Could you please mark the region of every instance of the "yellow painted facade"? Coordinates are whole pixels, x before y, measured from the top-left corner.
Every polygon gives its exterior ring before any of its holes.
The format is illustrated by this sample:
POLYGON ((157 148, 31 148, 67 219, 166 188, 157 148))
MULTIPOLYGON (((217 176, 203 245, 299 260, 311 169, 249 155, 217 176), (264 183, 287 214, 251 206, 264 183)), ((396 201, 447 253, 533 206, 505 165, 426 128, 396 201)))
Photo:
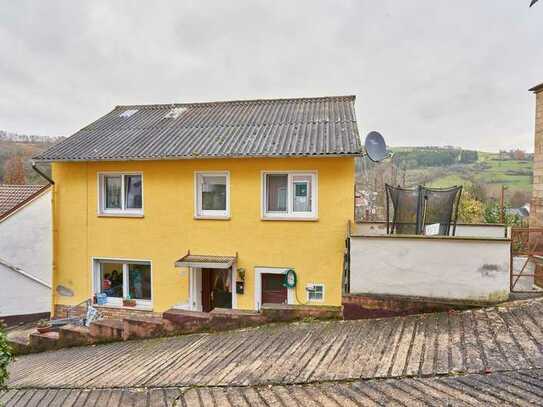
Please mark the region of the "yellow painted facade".
POLYGON ((355 170, 353 157, 334 158, 212 159, 106 162, 54 163, 52 167, 54 185, 54 286, 63 285, 74 291, 74 297, 61 297, 55 291, 54 304, 75 305, 93 296, 92 258, 114 258, 152 261, 152 299, 154 312, 162 312, 177 304, 188 301, 189 286, 188 270, 174 267, 174 262, 187 253, 214 255, 238 255, 237 267, 245 269, 245 293, 237 296, 237 309, 254 309, 255 267, 278 267, 293 268, 298 275, 297 296, 301 303, 307 302, 306 283, 321 283, 325 285, 325 305, 340 305, 344 248, 348 221, 353 219, 355 170), (318 221, 265 220, 261 219, 262 171, 297 171, 316 171, 318 175, 318 221), (118 217, 101 217, 98 213, 98 173, 103 171, 142 172, 144 216, 140 218, 118 217), (194 218, 195 194, 194 171, 230 171, 230 220, 203 220, 194 218))

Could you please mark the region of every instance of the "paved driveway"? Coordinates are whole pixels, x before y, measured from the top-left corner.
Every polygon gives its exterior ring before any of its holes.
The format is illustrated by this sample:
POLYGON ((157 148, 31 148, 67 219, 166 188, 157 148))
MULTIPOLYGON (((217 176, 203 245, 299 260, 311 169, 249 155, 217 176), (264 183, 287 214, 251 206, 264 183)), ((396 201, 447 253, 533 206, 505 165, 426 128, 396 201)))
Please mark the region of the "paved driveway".
POLYGON ((96 405, 138 403, 156 405, 150 401, 154 396, 164 404, 176 400, 207 405, 206 399, 217 401, 217 405, 246 403, 255 404, 357 403, 402 403, 403 399, 419 403, 450 398, 470 404, 475 400, 511 404, 511 397, 525 404, 532 399, 542 403, 543 380, 538 379, 543 363, 543 303, 538 299, 502 307, 456 313, 443 313, 373 320, 294 324, 262 327, 256 329, 212 334, 198 334, 172 338, 117 343, 92 347, 75 348, 21 357, 12 365, 10 385, 14 390, 4 396, 14 405, 25 405, 17 397, 35 404, 42 397, 49 404, 59 396, 91 406, 86 400, 107 397, 109 402, 100 402, 96 405))

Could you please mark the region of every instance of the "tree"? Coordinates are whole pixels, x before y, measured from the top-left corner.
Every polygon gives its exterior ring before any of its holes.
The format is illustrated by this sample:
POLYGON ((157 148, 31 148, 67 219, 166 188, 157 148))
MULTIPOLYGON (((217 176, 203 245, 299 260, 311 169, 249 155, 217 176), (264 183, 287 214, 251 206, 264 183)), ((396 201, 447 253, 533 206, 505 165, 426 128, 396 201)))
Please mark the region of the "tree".
POLYGON ((519 161, 525 160, 526 156, 526 154, 524 150, 519 149, 515 149, 510 151, 510 155, 512 159, 519 161))
MULTIPOLYGON (((501 209, 497 202, 489 202, 484 209, 484 219, 485 223, 493 224, 497 224, 502 223, 500 213, 501 209)), ((518 215, 509 213, 505 207, 504 212, 504 224, 508 226, 522 226, 522 219, 518 215)))
POLYGON ((7 381, 8 377, 8 366, 13 358, 12 350, 7 343, 7 339, 3 329, 2 321, 0 321, 0 390, 4 387, 7 381))
POLYGON ((25 174, 23 161, 20 155, 14 155, 7 160, 4 167, 3 183, 8 184, 21 185, 26 184, 26 178, 25 174))

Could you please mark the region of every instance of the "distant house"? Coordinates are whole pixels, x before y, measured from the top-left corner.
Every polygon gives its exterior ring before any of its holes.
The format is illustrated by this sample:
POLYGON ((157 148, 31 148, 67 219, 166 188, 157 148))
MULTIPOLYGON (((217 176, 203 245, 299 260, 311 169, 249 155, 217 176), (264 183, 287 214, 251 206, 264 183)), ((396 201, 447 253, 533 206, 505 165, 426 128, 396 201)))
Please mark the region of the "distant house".
POLYGON ((341 307, 342 279, 347 223, 353 219, 355 160, 363 151, 359 138, 354 107, 355 96, 156 105, 120 106, 35 158, 36 163, 51 162, 55 194, 55 240, 54 301, 56 314, 63 315, 66 309, 99 294, 106 294, 106 303, 98 305, 106 312, 161 313, 171 308, 208 312, 215 308, 259 310, 263 303, 327 305, 341 307), (62 286, 73 296, 64 296, 55 289, 62 286))
POLYGON ((52 257, 52 188, 48 185, 0 185, 0 280, 1 284, 0 305, 0 319, 5 320, 8 324, 19 321, 30 320, 45 317, 50 313, 51 303, 52 257))

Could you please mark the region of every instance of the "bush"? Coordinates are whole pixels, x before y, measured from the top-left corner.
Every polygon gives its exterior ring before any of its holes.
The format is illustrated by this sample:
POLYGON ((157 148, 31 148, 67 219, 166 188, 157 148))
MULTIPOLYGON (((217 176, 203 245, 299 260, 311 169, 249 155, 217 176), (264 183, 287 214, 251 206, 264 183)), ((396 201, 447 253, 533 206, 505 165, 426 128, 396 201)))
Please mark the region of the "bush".
POLYGON ((8 344, 6 335, 3 328, 2 321, 0 321, 0 389, 6 386, 8 375, 8 366, 13 359, 13 355, 11 349, 8 344))
POLYGON ((459 205, 458 212, 458 221, 461 223, 471 224, 472 223, 480 223, 483 221, 484 213, 484 207, 482 203, 478 200, 473 197, 468 191, 462 193, 459 205))
MULTIPOLYGON (((500 207, 498 203, 494 202, 490 202, 485 206, 484 213, 484 217, 485 223, 489 223, 494 224, 502 223, 500 215, 500 207)), ((504 214, 504 224, 508 226, 513 226, 522 227, 522 219, 518 215, 507 213, 507 210, 504 214)))

